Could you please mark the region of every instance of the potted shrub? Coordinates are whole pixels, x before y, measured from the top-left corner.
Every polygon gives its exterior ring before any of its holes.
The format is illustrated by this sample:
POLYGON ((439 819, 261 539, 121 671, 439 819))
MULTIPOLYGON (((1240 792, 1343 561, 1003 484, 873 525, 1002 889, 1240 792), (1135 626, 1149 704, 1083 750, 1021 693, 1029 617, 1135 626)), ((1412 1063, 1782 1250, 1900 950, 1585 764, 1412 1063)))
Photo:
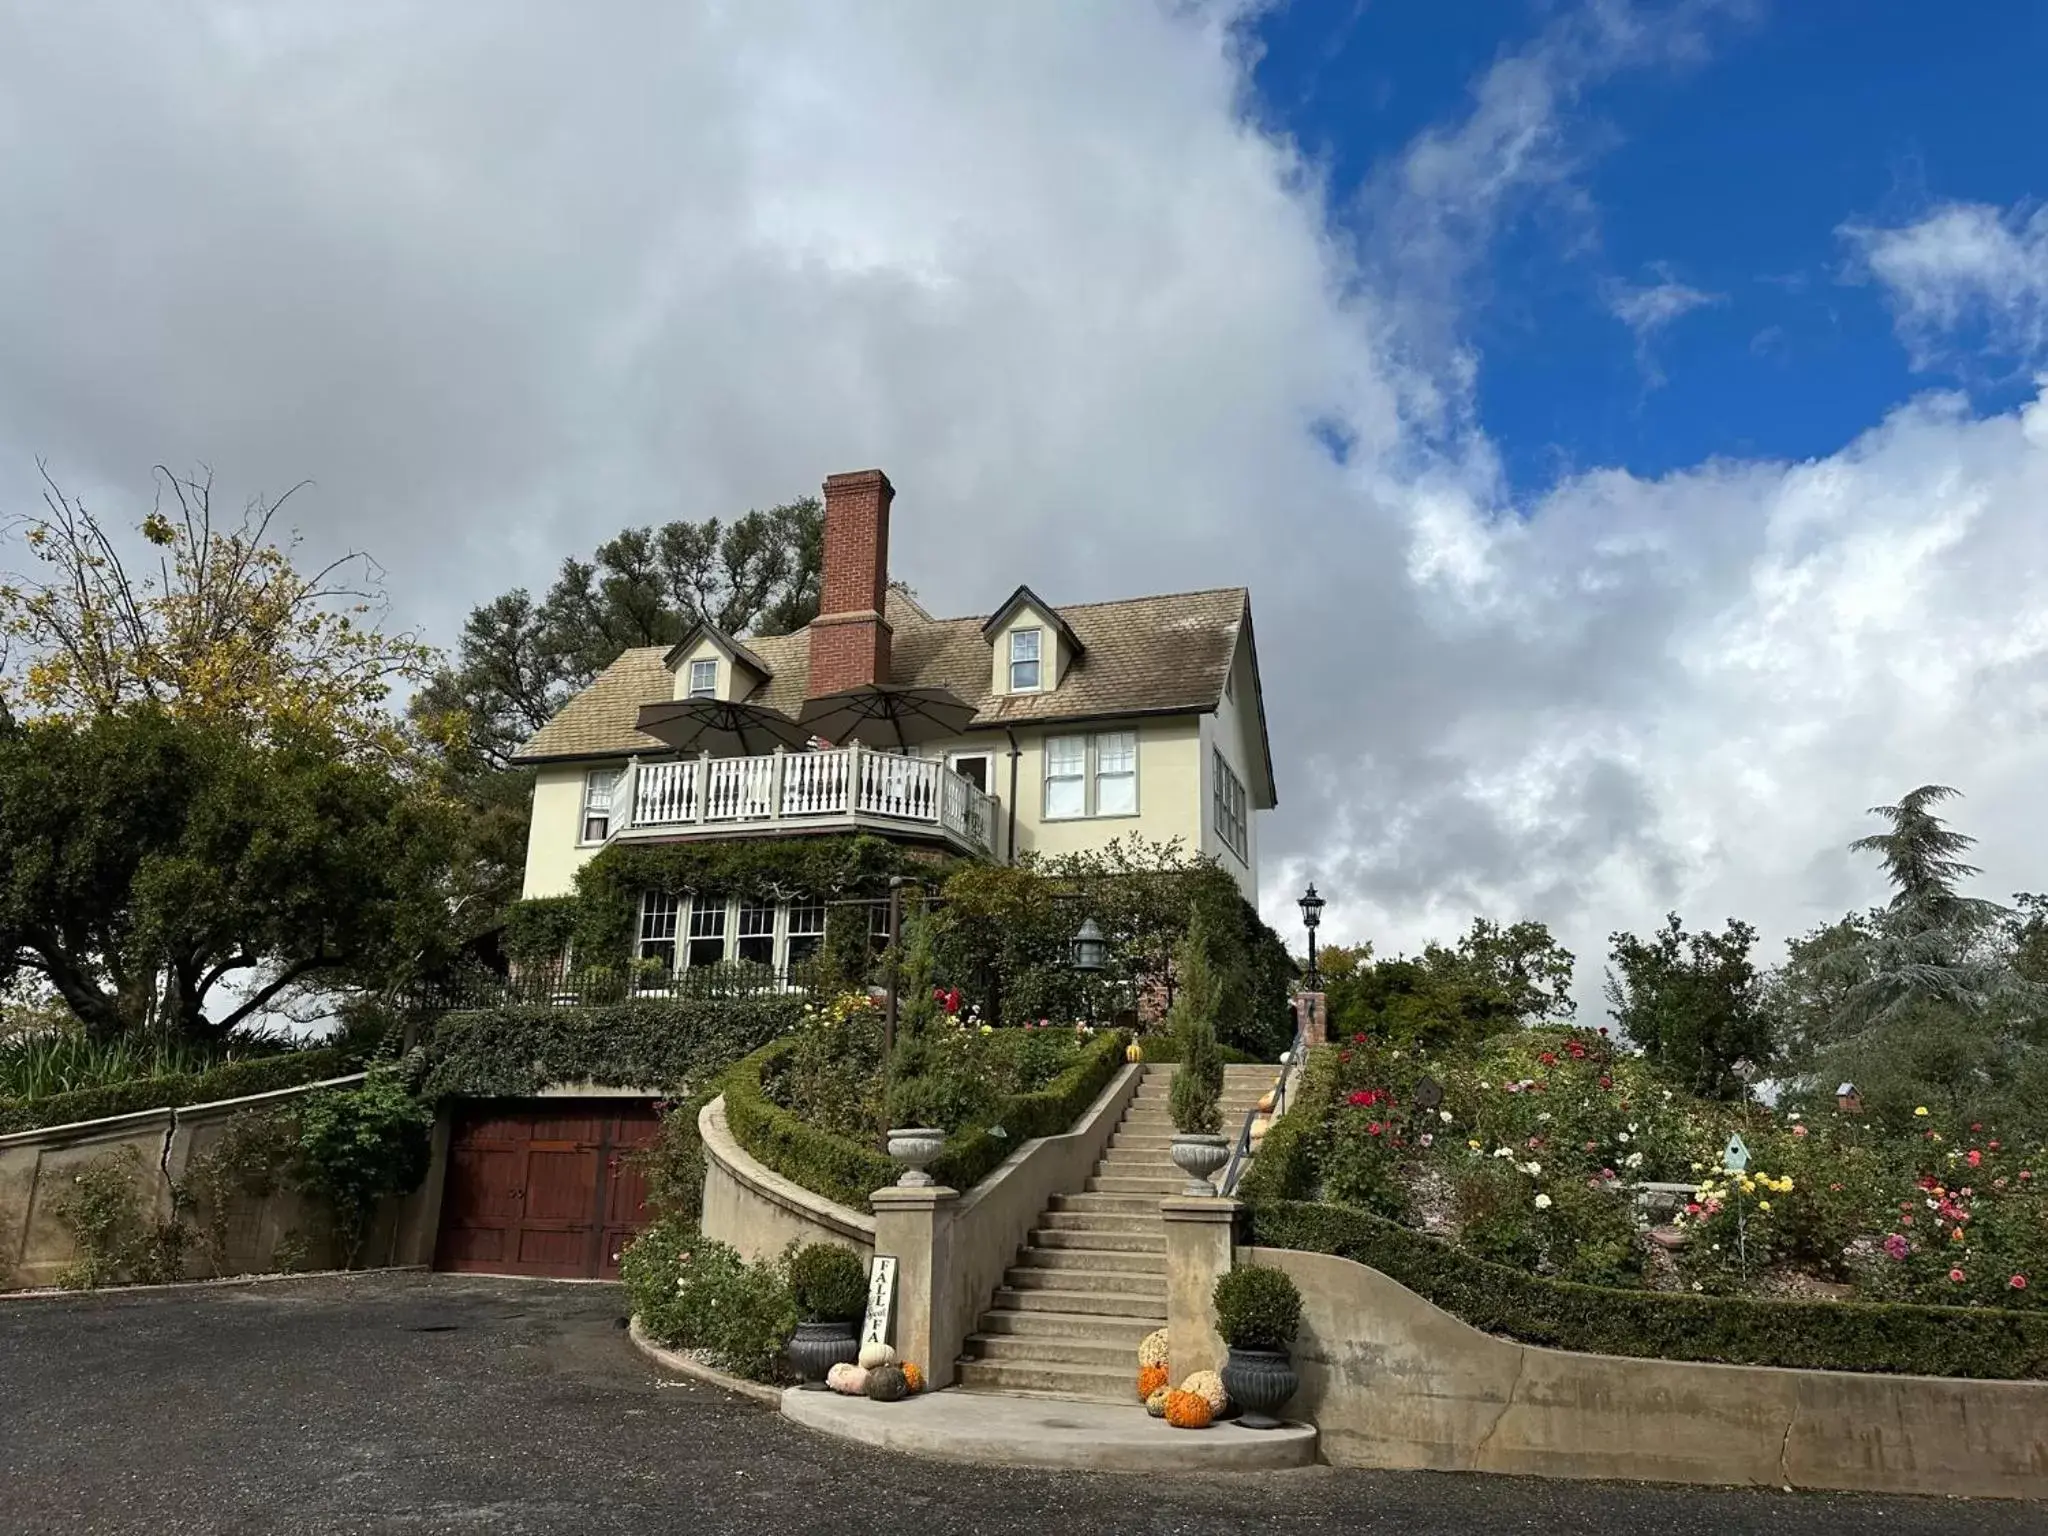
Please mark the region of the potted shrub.
POLYGON ((1250 1430, 1281 1427, 1275 1412, 1292 1397, 1300 1382, 1291 1364, 1290 1345, 1298 1329, 1302 1302, 1296 1284, 1282 1270, 1261 1266, 1243 1266, 1220 1276, 1212 1295, 1218 1330, 1229 1349, 1220 1374, 1229 1399, 1243 1410, 1239 1423, 1250 1430))
POLYGON ((1179 1030, 1182 1058, 1171 1085, 1168 1108, 1175 1133, 1169 1150, 1173 1162, 1189 1177, 1183 1193, 1192 1196, 1210 1196, 1216 1194, 1210 1178, 1228 1159, 1229 1147, 1219 1133, 1221 1129, 1220 1099, 1223 1083, 1223 1064, 1212 1023, 1204 1017, 1186 1021, 1179 1030))
POLYGON ((867 1297, 867 1276, 858 1255, 836 1244, 814 1243, 797 1250, 788 1261, 789 1287, 798 1315, 797 1327, 786 1351, 806 1390, 825 1390, 827 1376, 834 1365, 854 1362, 859 1354, 854 1328, 864 1313, 867 1297))

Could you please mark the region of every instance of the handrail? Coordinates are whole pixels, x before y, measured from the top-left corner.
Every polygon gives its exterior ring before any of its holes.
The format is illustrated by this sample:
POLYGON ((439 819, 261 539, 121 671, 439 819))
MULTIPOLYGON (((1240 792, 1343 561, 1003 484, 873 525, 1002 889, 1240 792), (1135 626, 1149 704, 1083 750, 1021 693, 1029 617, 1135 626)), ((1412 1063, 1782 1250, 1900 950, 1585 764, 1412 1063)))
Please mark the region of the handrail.
MULTIPOLYGON (((1224 1197, 1232 1196, 1251 1156, 1252 1129, 1261 1111, 1255 1104, 1247 1113, 1234 1143, 1219 1186, 1219 1193, 1224 1197)), ((1305 1029, 1304 1023, 1297 1014, 1297 1028, 1290 1047, 1283 1060, 1281 1075, 1273 1090, 1275 1102, 1270 1113, 1275 1118, 1285 1113, 1288 1082, 1300 1069, 1305 1029)))

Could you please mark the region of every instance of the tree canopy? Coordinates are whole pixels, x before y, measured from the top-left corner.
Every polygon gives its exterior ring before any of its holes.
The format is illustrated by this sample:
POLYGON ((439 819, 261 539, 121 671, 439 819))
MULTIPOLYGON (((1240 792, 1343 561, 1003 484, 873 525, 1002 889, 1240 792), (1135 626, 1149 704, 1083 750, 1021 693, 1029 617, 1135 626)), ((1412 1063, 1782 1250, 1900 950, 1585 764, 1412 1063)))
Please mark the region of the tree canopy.
POLYGON ((1746 1087, 1736 1068, 1746 1060, 1760 1076, 1772 1066, 1777 1054, 1772 1017, 1764 1005, 1763 977, 1750 957, 1758 935, 1752 926, 1730 918, 1723 933, 1687 933, 1677 912, 1646 940, 1621 931, 1610 936, 1610 962, 1605 989, 1615 1023, 1652 1062, 1702 1097, 1739 1098, 1746 1087))
POLYGON ((1333 1028, 1343 1033, 1366 1032, 1427 1045, 1474 1041, 1512 1029, 1571 1017, 1571 987, 1575 961, 1541 922, 1524 920, 1506 926, 1477 917, 1453 947, 1431 942, 1418 957, 1371 960, 1371 947, 1325 949, 1319 956, 1319 968, 1324 974, 1333 1028))

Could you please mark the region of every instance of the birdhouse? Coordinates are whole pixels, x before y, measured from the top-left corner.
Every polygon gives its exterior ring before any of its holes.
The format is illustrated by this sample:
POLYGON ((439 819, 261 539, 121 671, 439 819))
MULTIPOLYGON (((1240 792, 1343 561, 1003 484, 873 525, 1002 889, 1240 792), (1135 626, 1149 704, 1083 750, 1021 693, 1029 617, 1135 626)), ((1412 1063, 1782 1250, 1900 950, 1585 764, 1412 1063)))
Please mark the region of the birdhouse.
POLYGON ((1836 1097, 1838 1111, 1844 1114, 1857 1114, 1862 1112, 1862 1102, 1858 1091, 1852 1082, 1845 1081, 1838 1086, 1836 1097))

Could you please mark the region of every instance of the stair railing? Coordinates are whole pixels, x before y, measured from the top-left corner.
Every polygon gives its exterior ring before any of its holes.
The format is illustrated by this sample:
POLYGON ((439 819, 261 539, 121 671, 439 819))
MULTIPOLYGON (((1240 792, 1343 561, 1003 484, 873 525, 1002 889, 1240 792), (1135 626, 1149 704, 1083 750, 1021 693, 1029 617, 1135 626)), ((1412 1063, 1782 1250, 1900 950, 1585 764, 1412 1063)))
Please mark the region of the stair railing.
MULTIPOLYGON (((1236 1138, 1219 1187, 1219 1193, 1226 1198, 1234 1195, 1239 1181, 1252 1157, 1252 1129, 1261 1112, 1256 1103, 1246 1114, 1236 1138)), ((1288 1086, 1301 1069, 1304 1044, 1303 1024, 1297 1013, 1297 1028, 1288 1052, 1283 1058, 1281 1075, 1273 1090, 1274 1104, 1270 1114, 1276 1119, 1285 1112, 1288 1086)))

